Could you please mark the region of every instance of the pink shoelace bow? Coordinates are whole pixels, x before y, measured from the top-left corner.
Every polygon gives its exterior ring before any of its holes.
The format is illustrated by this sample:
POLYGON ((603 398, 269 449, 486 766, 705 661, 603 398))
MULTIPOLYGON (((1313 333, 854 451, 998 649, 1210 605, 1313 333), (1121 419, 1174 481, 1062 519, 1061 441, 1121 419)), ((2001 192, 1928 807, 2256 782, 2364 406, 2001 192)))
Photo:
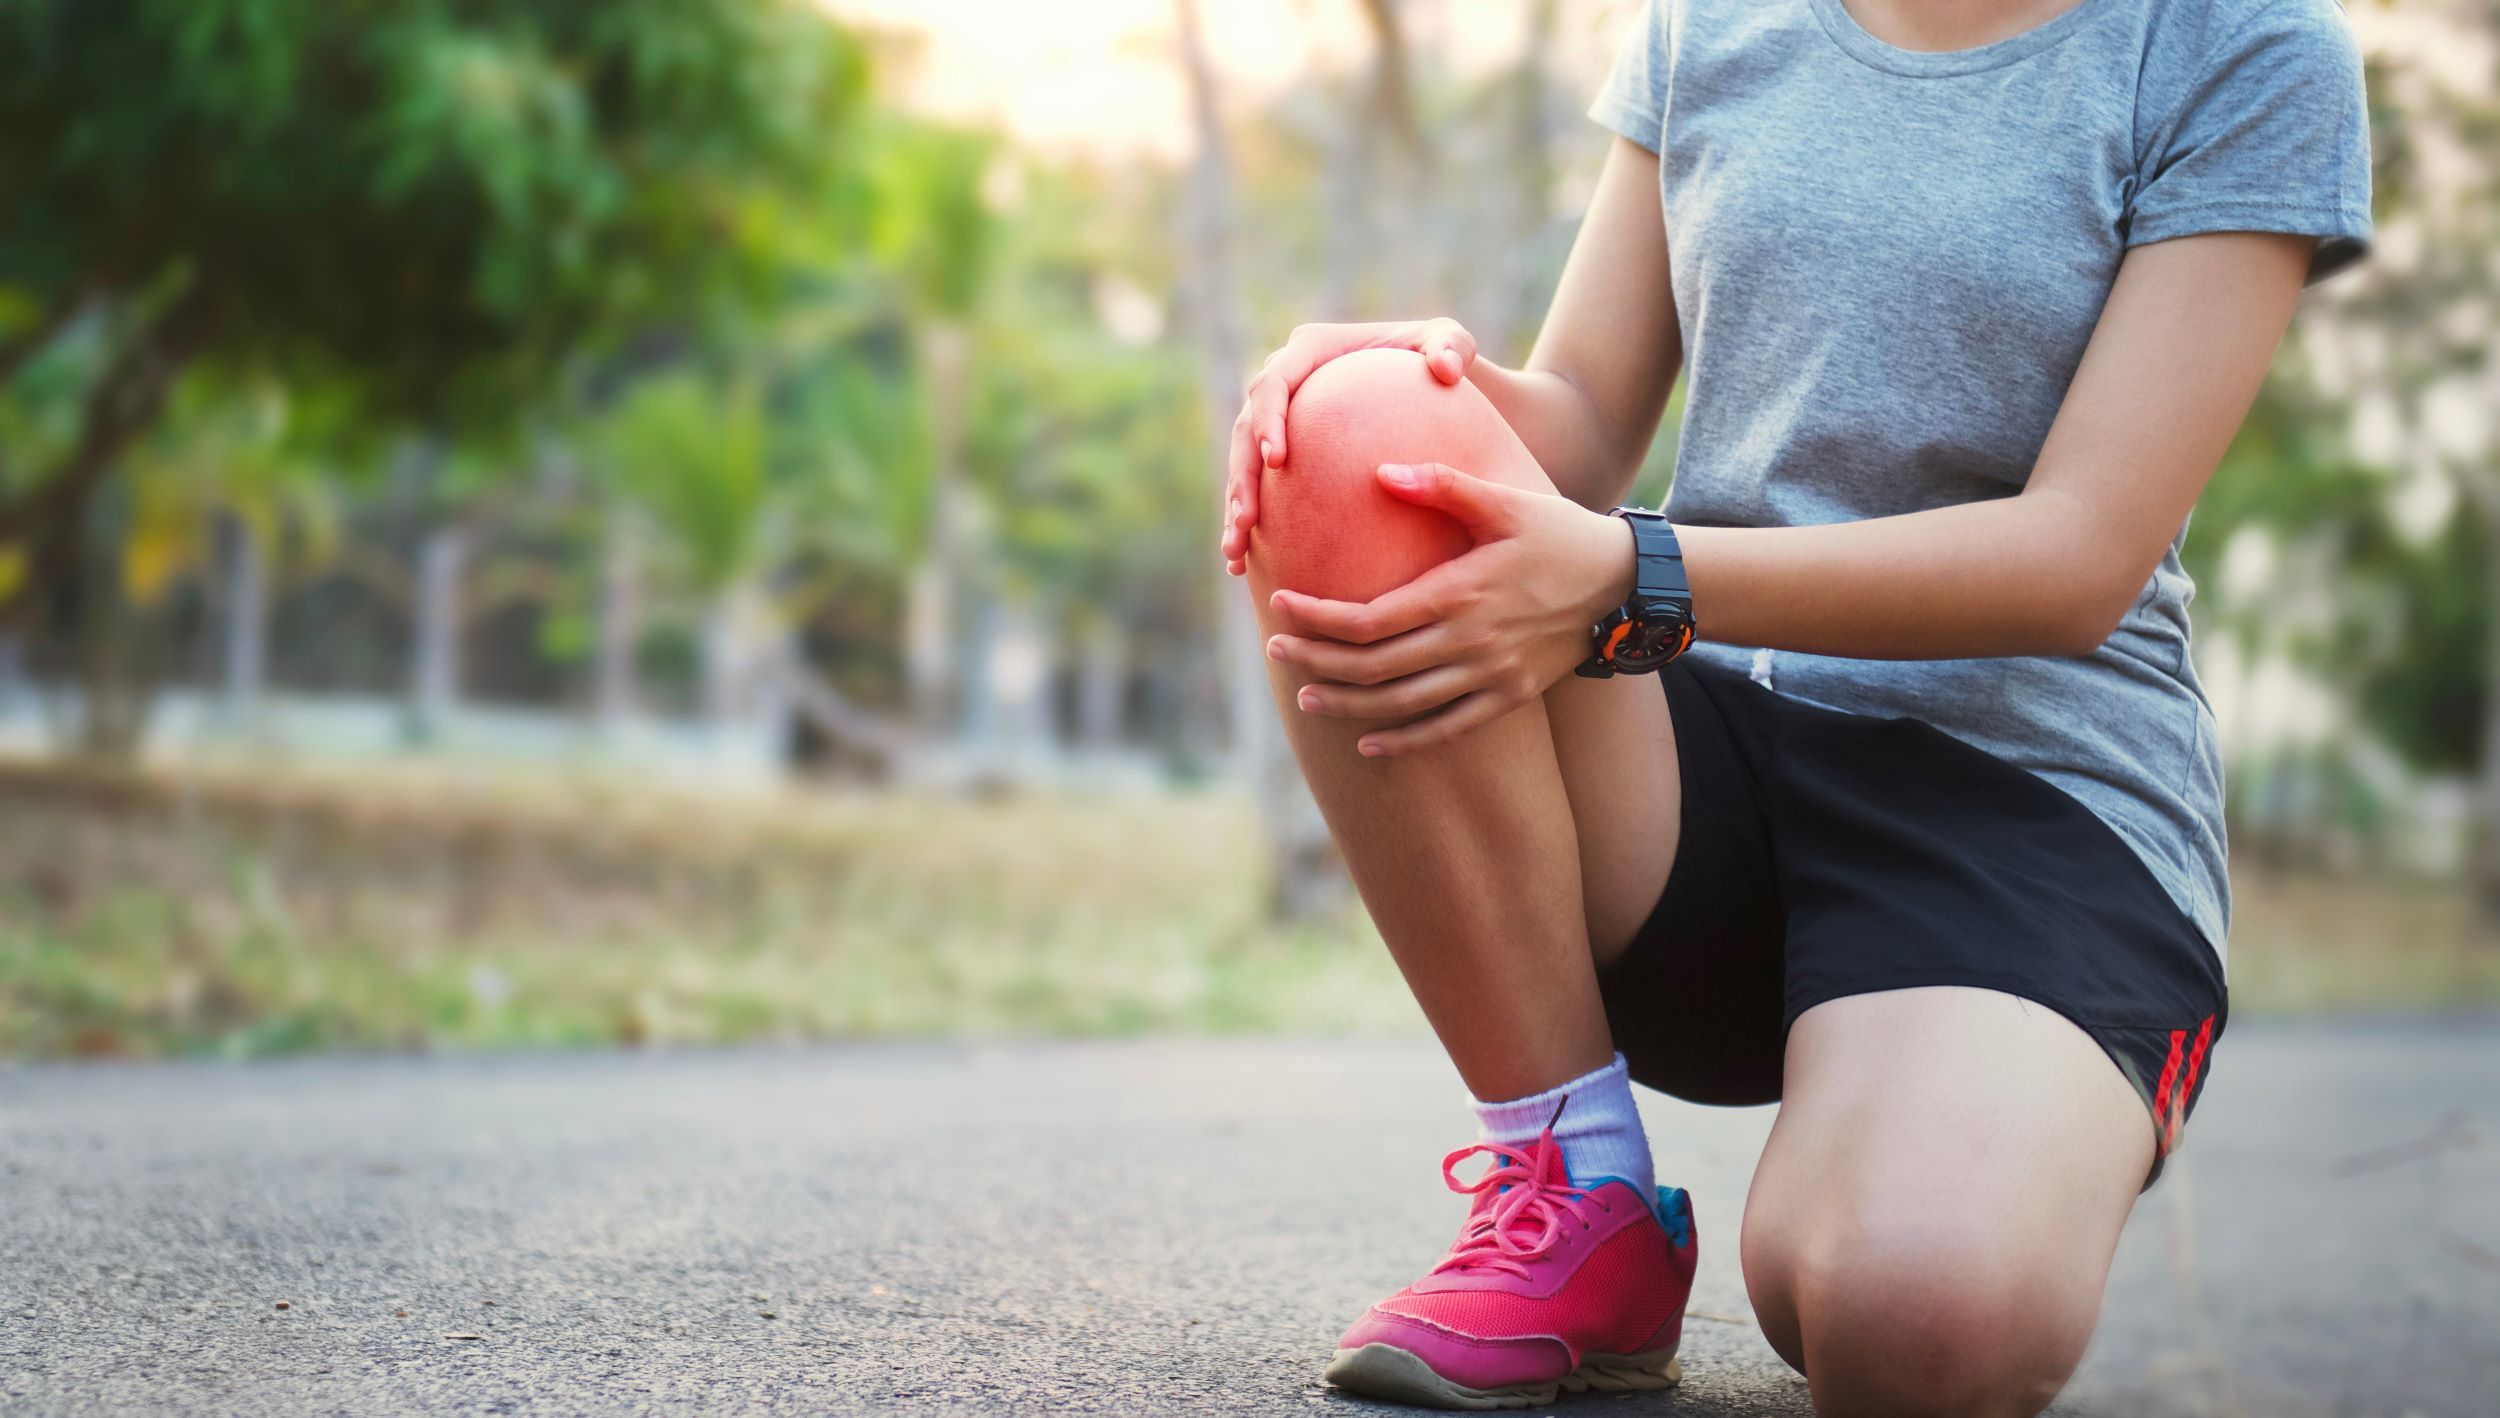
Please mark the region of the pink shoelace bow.
POLYGON ((1445 1184, 1459 1194, 1478 1195, 1490 1189, 1501 1188, 1492 1205, 1471 1220, 1448 1255, 1434 1267, 1433 1273, 1484 1266, 1528 1279, 1527 1262, 1543 1258, 1564 1234, 1563 1227, 1571 1221, 1588 1228, 1587 1206, 1610 1212, 1611 1208, 1575 1186, 1544 1181, 1541 1156, 1555 1145, 1548 1125, 1532 1154, 1523 1156, 1522 1149, 1481 1143, 1451 1152, 1444 1160, 1445 1184), (1497 1162, 1472 1182, 1462 1182, 1455 1173, 1455 1167, 1478 1151, 1492 1154, 1497 1162))

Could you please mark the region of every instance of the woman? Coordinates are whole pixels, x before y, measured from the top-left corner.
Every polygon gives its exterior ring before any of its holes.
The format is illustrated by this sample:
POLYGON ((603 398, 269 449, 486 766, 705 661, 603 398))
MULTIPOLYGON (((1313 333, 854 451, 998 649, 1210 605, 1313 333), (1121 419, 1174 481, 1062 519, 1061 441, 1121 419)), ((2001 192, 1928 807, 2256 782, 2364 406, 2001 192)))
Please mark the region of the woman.
POLYGON ((1462 1149, 1444 1174, 1475 1205, 1448 1256, 1343 1338, 1328 1375, 1390 1398, 1466 1408, 1547 1402, 1557 1389, 1669 1383, 1693 1261, 1689 1204, 1656 1187, 1629 1083, 1709 1104, 1782 1103, 1744 1210, 1744 1276, 1762 1329, 1828 1413, 2036 1413, 2071 1374, 2093 1326, 2118 1233, 2211 1073, 2228 908, 2214 725, 2186 646, 2189 591, 2176 551, 2193 503, 2258 389, 2303 284, 2351 263, 2368 237, 2368 167, 2360 63, 2330 0, 1652 0, 1591 114, 1617 134, 1548 318, 1527 365, 1515 371, 1449 321, 1300 328, 1252 383, 1236 433, 1223 551, 1250 578, 1282 717, 1372 916, 1477 1103, 1479 1149, 1462 1149), (1604 514, 1625 493, 1680 372, 1691 383, 1666 517, 1604 514), (1470 1150, 1491 1170, 1463 1184, 1450 1169, 1470 1150))

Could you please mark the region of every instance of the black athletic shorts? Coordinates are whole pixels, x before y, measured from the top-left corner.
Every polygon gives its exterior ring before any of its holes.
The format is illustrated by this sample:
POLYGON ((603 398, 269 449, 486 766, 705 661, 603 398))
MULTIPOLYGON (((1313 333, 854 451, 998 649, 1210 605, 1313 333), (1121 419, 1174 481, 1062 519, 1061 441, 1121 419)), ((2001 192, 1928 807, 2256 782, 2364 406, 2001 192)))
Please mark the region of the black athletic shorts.
POLYGON ((1682 782, 1680 847, 1661 898, 1629 947, 1601 976, 1613 1036, 1637 1081, 1684 1099, 1709 1104, 1763 1104, 1781 1097, 1785 1033, 1807 1008, 1843 996, 1922 986, 1977 986, 2032 1000, 2072 1020, 2100 1044, 2144 1100, 2154 1124, 2156 1177, 2210 1071, 2210 1050, 2226 1019, 2225 983, 2215 952, 2125 841, 2075 798, 2040 778, 1918 720, 1848 714, 1785 697, 1719 667, 1678 660, 1659 674, 1672 714, 1682 782))

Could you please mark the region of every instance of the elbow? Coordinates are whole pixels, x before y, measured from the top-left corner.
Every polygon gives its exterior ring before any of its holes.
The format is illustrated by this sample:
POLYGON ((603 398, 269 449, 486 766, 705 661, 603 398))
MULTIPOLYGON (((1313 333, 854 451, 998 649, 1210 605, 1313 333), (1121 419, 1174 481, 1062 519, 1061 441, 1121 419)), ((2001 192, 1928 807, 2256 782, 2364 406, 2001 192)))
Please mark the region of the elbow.
POLYGON ((2166 534, 2156 542, 2122 524, 2115 525, 2093 503, 2057 489, 2034 486, 2014 501, 2039 509, 2043 519, 2032 523, 2046 534, 2043 540, 2032 543, 2021 574, 2035 586, 2057 588, 2033 602, 2039 609, 2031 629, 2044 643, 2036 653, 2077 658, 2098 652, 2141 598, 2170 541, 2166 534))
POLYGON ((2078 584, 2074 594, 2062 599, 2038 629, 2044 642, 2043 653, 2068 657, 2092 655, 2109 639, 2142 593, 2142 584, 2126 586, 2078 584))

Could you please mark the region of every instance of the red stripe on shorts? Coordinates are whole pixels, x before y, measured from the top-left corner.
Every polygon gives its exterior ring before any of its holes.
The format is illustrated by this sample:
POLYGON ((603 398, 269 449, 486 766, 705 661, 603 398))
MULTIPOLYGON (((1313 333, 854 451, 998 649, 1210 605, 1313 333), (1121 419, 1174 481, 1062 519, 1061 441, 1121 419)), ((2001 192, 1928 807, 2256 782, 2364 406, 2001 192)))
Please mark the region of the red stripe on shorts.
POLYGON ((2167 1124, 2173 1088, 2180 1072, 2183 1048, 2187 1038, 2185 1030, 2173 1030, 2171 1034, 2168 1055, 2160 1076, 2152 1108, 2160 1138, 2160 1149, 2165 1155, 2171 1142, 2172 1130, 2167 1124))

